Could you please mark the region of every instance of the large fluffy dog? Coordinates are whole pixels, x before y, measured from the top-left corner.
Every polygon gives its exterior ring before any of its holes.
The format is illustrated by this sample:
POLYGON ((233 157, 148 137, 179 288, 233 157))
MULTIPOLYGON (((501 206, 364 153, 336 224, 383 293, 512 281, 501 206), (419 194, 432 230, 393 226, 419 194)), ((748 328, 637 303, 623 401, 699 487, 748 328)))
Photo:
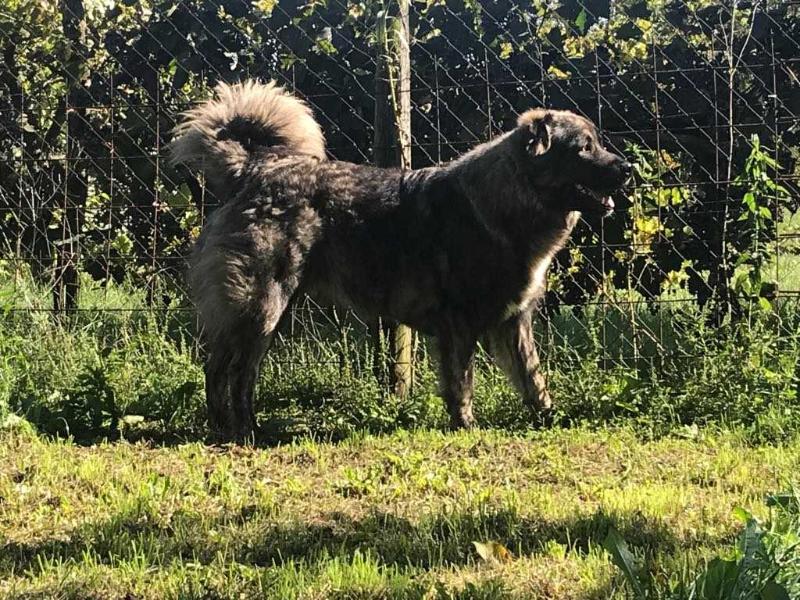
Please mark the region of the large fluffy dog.
POLYGON ((614 205, 608 196, 628 178, 631 165, 603 148, 593 123, 570 112, 535 109, 520 115, 516 129, 478 147, 447 165, 405 172, 327 160, 322 131, 306 105, 273 84, 248 83, 218 86, 215 98, 187 112, 171 148, 173 161, 203 169, 224 204, 212 214, 195 249, 189 280, 200 315, 207 352, 206 390, 210 425, 238 438, 250 435, 254 425, 252 397, 260 363, 284 312, 296 296, 306 293, 324 302, 348 306, 370 320, 380 315, 436 337, 440 348, 442 389, 453 427, 472 426, 472 366, 477 340, 483 337, 530 407, 545 414, 551 405, 531 331, 531 313, 544 290, 546 271, 555 253, 563 246, 582 211, 608 212, 614 205))

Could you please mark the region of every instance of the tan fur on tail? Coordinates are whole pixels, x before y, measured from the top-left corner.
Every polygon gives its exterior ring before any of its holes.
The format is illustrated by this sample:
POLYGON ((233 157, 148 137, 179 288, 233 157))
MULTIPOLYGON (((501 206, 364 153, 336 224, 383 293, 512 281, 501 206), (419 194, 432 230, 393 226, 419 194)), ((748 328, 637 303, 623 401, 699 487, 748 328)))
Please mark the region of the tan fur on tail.
POLYGON ((212 184, 223 185, 241 174, 252 152, 257 148, 280 147, 286 152, 325 158, 324 136, 309 107, 303 102, 272 82, 266 83, 249 81, 232 85, 221 83, 215 88, 215 97, 184 113, 182 122, 174 129, 174 138, 170 146, 170 160, 172 164, 181 164, 204 169, 212 184))

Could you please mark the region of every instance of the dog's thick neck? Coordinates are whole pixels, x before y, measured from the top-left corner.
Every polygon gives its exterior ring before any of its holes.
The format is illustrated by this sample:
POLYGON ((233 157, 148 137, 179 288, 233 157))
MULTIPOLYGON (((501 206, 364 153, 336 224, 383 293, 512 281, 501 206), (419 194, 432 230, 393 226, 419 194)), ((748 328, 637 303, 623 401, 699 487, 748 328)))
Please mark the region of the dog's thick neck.
MULTIPOLYGON (((535 183, 530 168, 522 169, 519 148, 526 144, 521 138, 527 133, 520 127, 476 147, 444 167, 443 175, 452 179, 455 186, 469 202, 476 217, 488 231, 523 250, 529 247, 548 254, 557 252, 563 245, 580 217, 579 212, 554 210, 543 201, 545 195, 554 192, 535 183), (542 234, 550 239, 543 244, 542 234)), ((546 167, 542 160, 542 168, 546 167)))
POLYGON ((535 215, 537 219, 558 219, 564 216, 551 211, 541 200, 547 190, 538 186, 531 176, 530 169, 522 169, 519 163, 519 148, 525 145, 520 138, 526 134, 521 128, 517 128, 476 147, 444 167, 445 176, 452 178, 477 212, 485 219, 493 221, 510 217, 517 218, 521 215, 535 215))
POLYGON ((512 150, 512 145, 518 132, 514 130, 474 148, 444 167, 446 174, 454 179, 476 208, 482 210, 503 211, 505 205, 519 209, 521 203, 528 203, 536 200, 535 194, 530 194, 528 198, 524 198, 525 188, 516 171, 512 150), (503 190, 501 198, 499 190, 503 190))

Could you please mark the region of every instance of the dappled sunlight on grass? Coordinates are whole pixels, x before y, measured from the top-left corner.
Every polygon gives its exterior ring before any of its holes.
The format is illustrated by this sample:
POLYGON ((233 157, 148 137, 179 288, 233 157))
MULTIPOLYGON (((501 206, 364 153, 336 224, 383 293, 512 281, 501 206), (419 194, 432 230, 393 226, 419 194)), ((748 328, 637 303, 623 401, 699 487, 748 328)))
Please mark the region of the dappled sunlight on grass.
POLYGON ((761 514, 764 494, 783 487, 800 466, 800 446, 752 448, 732 435, 641 442, 631 432, 570 430, 518 436, 488 430, 457 434, 399 432, 385 437, 358 436, 333 445, 305 440, 273 449, 187 445, 164 448, 122 442, 83 447, 26 433, 4 433, 0 445, 0 523, 4 532, 0 554, 0 593, 46 597, 57 589, 75 589, 74 598, 94 589, 101 597, 229 597, 281 590, 285 597, 445 598, 460 594, 464 597, 622 598, 619 579, 600 547, 610 527, 619 531, 629 544, 659 568, 676 568, 684 556, 706 557, 731 541, 739 527, 731 512, 740 504, 761 514), (496 539, 512 552, 513 561, 503 565, 482 564, 471 542, 496 539))

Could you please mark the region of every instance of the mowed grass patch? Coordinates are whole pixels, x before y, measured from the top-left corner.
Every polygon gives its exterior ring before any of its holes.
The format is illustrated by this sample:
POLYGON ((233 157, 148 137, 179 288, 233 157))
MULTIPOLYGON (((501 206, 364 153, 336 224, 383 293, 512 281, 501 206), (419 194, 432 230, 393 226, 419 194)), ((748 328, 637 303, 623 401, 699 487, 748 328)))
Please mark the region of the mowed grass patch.
POLYGON ((0 443, 0 595, 12 598, 234 598, 258 596, 274 598, 623 598, 622 581, 600 546, 610 527, 616 528, 654 572, 673 573, 728 548, 741 526, 732 512, 739 505, 763 517, 765 494, 786 487, 800 466, 800 442, 780 447, 753 447, 732 434, 701 435, 695 440, 667 438, 645 443, 627 430, 587 431, 576 429, 515 436, 493 431, 446 434, 438 432, 399 432, 383 437, 356 436, 335 445, 306 440, 276 448, 210 447, 198 444, 156 448, 123 442, 85 447, 24 433, 4 434, 0 443), (514 556, 509 562, 483 563, 472 542, 500 541, 514 556))

